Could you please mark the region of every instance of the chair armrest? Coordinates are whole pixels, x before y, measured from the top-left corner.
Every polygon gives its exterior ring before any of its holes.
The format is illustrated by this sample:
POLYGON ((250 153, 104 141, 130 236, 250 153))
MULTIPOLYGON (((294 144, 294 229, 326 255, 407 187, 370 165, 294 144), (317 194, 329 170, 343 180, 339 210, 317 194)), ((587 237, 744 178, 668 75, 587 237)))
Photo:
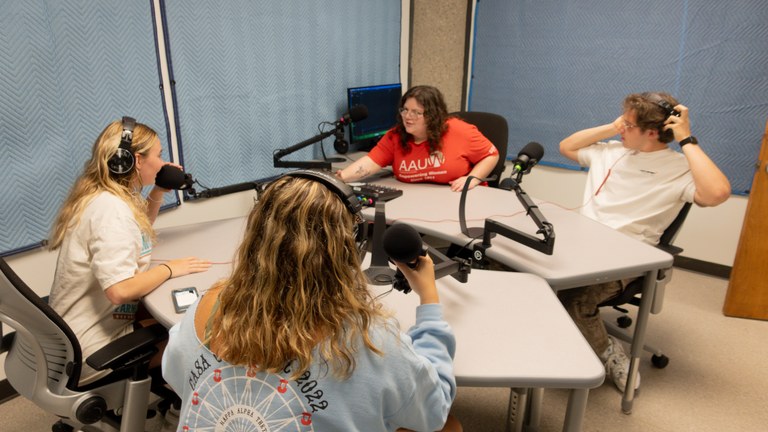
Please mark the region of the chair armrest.
POLYGON ((156 344, 167 339, 168 335, 167 329, 160 324, 154 324, 147 327, 137 329, 130 333, 111 342, 94 353, 86 359, 86 363, 96 370, 113 369, 112 370, 130 368, 137 364, 149 361, 149 358, 157 352, 156 344))

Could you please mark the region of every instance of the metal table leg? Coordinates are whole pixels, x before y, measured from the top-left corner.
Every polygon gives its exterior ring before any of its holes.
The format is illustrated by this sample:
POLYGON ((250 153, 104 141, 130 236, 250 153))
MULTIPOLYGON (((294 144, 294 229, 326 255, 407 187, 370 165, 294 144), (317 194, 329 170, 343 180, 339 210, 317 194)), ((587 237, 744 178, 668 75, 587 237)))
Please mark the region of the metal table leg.
POLYGON ((633 339, 631 347, 629 374, 622 401, 622 411, 626 414, 631 414, 632 410, 635 393, 635 384, 637 380, 640 357, 643 351, 644 341, 647 325, 655 291, 658 270, 653 270, 645 273, 641 302, 639 307, 633 339))

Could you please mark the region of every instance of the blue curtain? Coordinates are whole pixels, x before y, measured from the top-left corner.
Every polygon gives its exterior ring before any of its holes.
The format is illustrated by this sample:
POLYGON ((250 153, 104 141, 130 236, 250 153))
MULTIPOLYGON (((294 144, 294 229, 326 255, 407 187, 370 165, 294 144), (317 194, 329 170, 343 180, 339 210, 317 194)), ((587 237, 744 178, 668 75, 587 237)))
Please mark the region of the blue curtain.
POLYGON ((129 114, 159 132, 162 143, 167 143, 167 127, 160 89, 151 2, 129 2, 118 0, 89 1, 15 0, 0 2, 0 197, 0 254, 34 247, 47 238, 54 218, 62 202, 90 154, 92 145, 101 130, 110 122, 129 114))
MULTIPOLYGON (((216 187, 273 176, 283 171, 273 167, 273 152, 290 146, 317 135, 319 122, 336 120, 346 109, 346 87, 399 82, 400 30, 400 3, 389 0, 283 2, 267 0, 230 0, 225 2, 191 1, 165 1, 166 31, 175 90, 179 134, 185 168, 207 187, 216 187)), ((283 160, 310 160, 316 156, 312 146, 287 156, 283 160)), ((325 142, 326 151, 332 152, 332 138, 325 142)))
POLYGON ((734 3, 687 0, 670 2, 658 0, 619 3, 609 0, 573 0, 551 1, 517 0, 480 0, 477 8, 474 58, 470 98, 470 109, 496 112, 506 117, 510 126, 509 155, 513 157, 527 141, 538 141, 546 147, 544 163, 577 169, 577 165, 558 154, 559 141, 577 130, 610 122, 621 114, 621 102, 628 93, 647 91, 667 91, 690 108, 692 130, 707 153, 729 178, 735 194, 748 194, 768 113, 768 1, 747 0, 734 3))

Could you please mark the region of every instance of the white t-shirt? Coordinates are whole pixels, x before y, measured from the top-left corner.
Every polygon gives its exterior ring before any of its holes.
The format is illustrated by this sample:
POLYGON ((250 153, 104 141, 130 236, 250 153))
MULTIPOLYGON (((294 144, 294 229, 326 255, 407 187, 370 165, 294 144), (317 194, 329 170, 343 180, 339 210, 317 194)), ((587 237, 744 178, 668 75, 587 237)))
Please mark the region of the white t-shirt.
POLYGON ((675 218, 685 202, 693 202, 695 190, 692 176, 685 156, 669 148, 652 152, 642 152, 626 149, 620 141, 598 142, 578 151, 579 164, 590 167, 584 194, 585 205, 581 209, 582 214, 635 238, 653 245, 657 244, 663 231, 675 218))
POLYGON ((81 346, 83 363, 80 383, 85 384, 106 375, 109 371, 98 373, 85 363, 85 358, 111 341, 131 332, 137 303, 115 306, 107 298, 103 290, 148 269, 152 247, 151 240, 142 234, 130 208, 122 199, 108 192, 102 192, 94 197, 86 206, 77 225, 67 231, 58 256, 56 271, 50 297, 50 303, 53 309, 61 315, 76 335, 81 346))

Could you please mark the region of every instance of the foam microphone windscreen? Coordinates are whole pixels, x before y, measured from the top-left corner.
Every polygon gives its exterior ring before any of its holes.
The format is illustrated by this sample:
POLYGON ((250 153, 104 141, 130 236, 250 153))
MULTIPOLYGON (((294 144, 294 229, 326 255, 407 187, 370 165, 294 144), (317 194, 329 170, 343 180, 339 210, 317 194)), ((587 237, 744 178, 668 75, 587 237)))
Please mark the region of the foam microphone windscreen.
POLYGON ((383 248, 387 255, 394 261, 405 263, 411 263, 417 260, 418 257, 422 255, 423 245, 421 237, 417 231, 409 225, 401 223, 393 225, 386 230, 383 235, 383 248))
POLYGON ((188 188, 191 184, 190 179, 192 178, 179 168, 172 165, 164 165, 156 175, 155 184, 160 187, 166 189, 173 189, 178 190, 188 188))
POLYGON ((519 155, 525 155, 529 157, 529 159, 534 159, 538 161, 542 160, 544 153, 544 149, 542 145, 537 142, 530 142, 526 144, 520 152, 519 155))
POLYGON ((357 122, 364 119, 368 118, 368 110, 367 106, 363 105, 354 105, 350 110, 349 116, 352 122, 357 122))

